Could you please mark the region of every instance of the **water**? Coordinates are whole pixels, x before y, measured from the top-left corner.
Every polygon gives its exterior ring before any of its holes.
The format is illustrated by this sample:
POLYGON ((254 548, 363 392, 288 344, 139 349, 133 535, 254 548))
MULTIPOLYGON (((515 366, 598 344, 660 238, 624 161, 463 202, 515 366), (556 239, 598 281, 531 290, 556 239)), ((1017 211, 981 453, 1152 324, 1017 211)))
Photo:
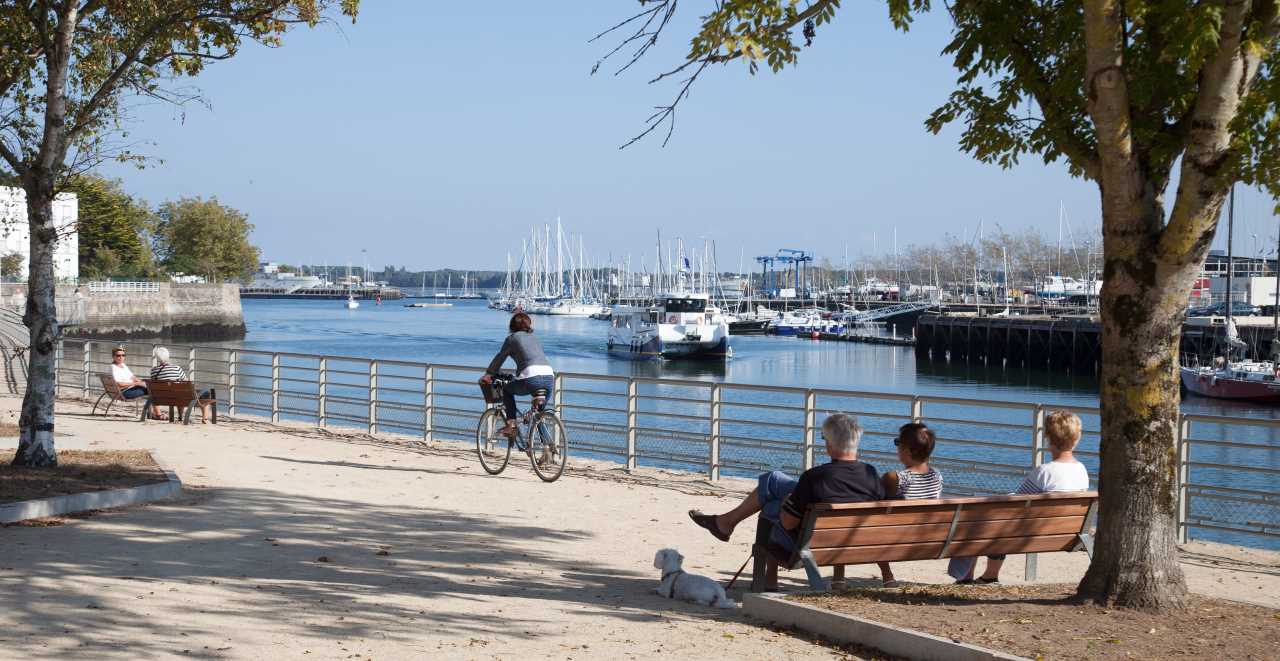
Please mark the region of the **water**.
MULTIPOLYGON (((685 361, 655 362, 614 359, 605 352, 606 323, 589 319, 535 316, 535 331, 557 372, 688 379, 715 382, 952 397, 1090 408, 1097 406, 1098 383, 1094 375, 976 365, 918 362, 911 348, 774 337, 734 337, 734 358, 719 362, 685 361)), ((243 304, 249 336, 237 345, 250 349, 481 367, 488 363, 506 335, 507 314, 488 309, 482 301, 456 301, 452 308, 405 308, 401 302, 363 302, 358 310, 345 310, 341 301, 245 300, 243 304)), ((1191 499, 1192 514, 1212 522, 1280 529, 1280 505, 1276 474, 1251 469, 1280 470, 1280 429, 1195 423, 1191 438, 1252 443, 1267 449, 1195 445, 1191 461, 1216 466, 1192 466, 1190 483, 1208 488, 1191 499), (1213 499, 1212 488, 1229 486, 1273 494, 1250 501, 1213 499)), ((949 487, 996 493, 1013 488, 1021 471, 994 475, 964 467, 975 460, 1022 466, 1030 460, 1027 430, 938 421, 939 447, 934 457, 947 475, 949 487)), ((749 474, 761 467, 797 468, 795 427, 784 430, 775 426, 803 424, 793 413, 752 409, 751 403, 770 401, 773 394, 727 390, 723 417, 760 421, 756 424, 724 424, 721 463, 727 474, 749 474)), ((636 442, 647 454, 641 464, 682 467, 705 463, 705 424, 674 422, 658 414, 664 411, 704 416, 710 409, 648 398, 648 394, 706 399, 707 389, 644 386, 641 426, 653 429, 636 442)), ((892 434, 910 415, 902 402, 879 401, 863 397, 824 395, 817 402, 818 409, 858 411, 868 431, 863 452, 880 464, 893 465, 892 434)), ((924 417, 1026 425, 1027 409, 1006 410, 980 405, 943 405, 927 403, 924 417)), ((1182 407, 1188 413, 1280 420, 1280 409, 1189 396, 1182 407)), ((1201 527, 1195 530, 1195 537, 1280 549, 1280 540, 1201 527)), ((1095 477, 1097 473, 1098 416, 1085 414, 1081 457, 1095 477)), ((624 410, 574 412, 573 421, 603 428, 625 426, 624 410)), ((575 441, 614 455, 625 447, 625 437, 605 430, 590 437, 575 433, 575 441)), ((436 388, 444 406, 475 406, 475 387, 456 384, 436 388)), ((596 382, 601 392, 569 399, 608 409, 619 409, 618 384, 596 382)), ((362 415, 360 376, 352 375, 350 415, 362 415)), ((469 412, 438 424, 460 431, 475 423, 469 412)), ((406 429, 421 429, 420 416, 405 418, 406 429)), ((406 394, 407 404, 422 401, 406 394)))
MULTIPOLYGON (((606 321, 536 315, 534 329, 556 370, 564 372, 693 379, 728 382, 944 396, 1089 407, 1097 407, 1098 383, 1094 375, 1045 370, 1009 369, 994 366, 917 362, 912 348, 776 337, 742 336, 733 338, 734 357, 728 361, 628 361, 605 354, 606 321)), ((340 301, 254 300, 243 301, 248 336, 238 347, 272 351, 336 355, 475 366, 487 365, 507 333, 508 316, 477 301, 455 301, 452 308, 405 308, 401 302, 389 301, 379 306, 365 300, 357 310, 345 310, 340 301)), ((1190 396, 1183 401, 1184 412, 1280 420, 1280 409, 1190 396)))

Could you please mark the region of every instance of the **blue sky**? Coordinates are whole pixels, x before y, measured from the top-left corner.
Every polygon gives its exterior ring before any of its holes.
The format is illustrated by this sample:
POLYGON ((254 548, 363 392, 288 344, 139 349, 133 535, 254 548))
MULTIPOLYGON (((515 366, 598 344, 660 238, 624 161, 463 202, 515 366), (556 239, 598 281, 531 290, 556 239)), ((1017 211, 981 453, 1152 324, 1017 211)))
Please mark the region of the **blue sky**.
MULTIPOLYGON (((831 258, 871 253, 873 232, 883 253, 896 226, 900 245, 931 242, 945 233, 971 236, 979 220, 1012 228, 1035 226, 1056 238, 1059 205, 1064 204, 1078 237, 1099 224, 1097 188, 1033 157, 1010 172, 978 163, 956 149, 956 128, 934 137, 922 122, 953 88, 954 70, 940 52, 950 32, 943 12, 926 17, 906 35, 890 29, 882 3, 846 3, 833 25, 824 27, 794 70, 750 76, 740 64, 707 71, 679 112, 675 134, 666 149, 654 138, 620 151, 616 148, 640 130, 652 106, 669 102, 675 86, 645 84, 655 72, 678 63, 705 3, 689 3, 660 46, 629 72, 615 78, 608 63, 593 77, 590 67, 614 42, 589 44, 590 37, 636 9, 636 2, 440 3, 365 0, 358 23, 292 32, 279 50, 250 45, 233 61, 212 64, 195 82, 208 104, 176 108, 154 104, 135 107, 130 137, 155 143, 144 149, 159 160, 146 169, 112 168, 105 173, 123 179, 127 190, 154 203, 183 196, 212 196, 249 214, 264 258, 287 262, 359 263, 364 248, 373 266, 501 268, 531 227, 561 217, 568 231, 581 232, 593 259, 652 256, 655 231, 693 243, 715 239, 722 267, 782 248, 800 248, 831 258)), ((1269 246, 1275 231, 1269 202, 1252 192, 1238 198, 1237 246, 1252 250, 1251 232, 1269 246)))

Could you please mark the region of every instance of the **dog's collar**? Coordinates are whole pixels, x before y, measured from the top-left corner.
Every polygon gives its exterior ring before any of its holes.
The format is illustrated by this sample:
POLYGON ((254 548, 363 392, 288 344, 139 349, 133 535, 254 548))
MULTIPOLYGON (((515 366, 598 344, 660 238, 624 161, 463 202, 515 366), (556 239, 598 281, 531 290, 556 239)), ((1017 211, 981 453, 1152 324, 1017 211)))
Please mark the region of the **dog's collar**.
POLYGON ((678 576, 685 573, 683 569, 679 569, 669 572, 664 572, 662 575, 661 580, 665 581, 668 577, 672 576, 676 576, 678 581, 678 576))

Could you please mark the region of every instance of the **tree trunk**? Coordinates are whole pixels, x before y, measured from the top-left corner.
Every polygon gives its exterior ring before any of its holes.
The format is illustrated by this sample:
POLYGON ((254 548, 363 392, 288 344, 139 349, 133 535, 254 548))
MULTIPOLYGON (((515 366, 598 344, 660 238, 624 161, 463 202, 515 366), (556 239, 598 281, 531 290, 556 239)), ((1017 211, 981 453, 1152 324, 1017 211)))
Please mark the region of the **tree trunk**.
MULTIPOLYGON (((1125 201, 1103 193, 1105 270, 1101 304, 1102 326, 1100 503, 1095 555, 1078 589, 1079 595, 1103 604, 1159 611, 1181 608, 1185 604, 1186 586, 1178 560, 1175 433, 1179 414, 1179 346, 1185 305, 1200 264, 1165 259, 1158 249, 1160 220, 1164 216, 1161 201, 1147 184, 1148 193, 1125 201)), ((1221 204, 1203 210, 1216 216, 1221 204)))
POLYGON ((56 466, 54 442, 54 408, 58 330, 55 303, 55 284, 53 256, 57 233, 52 210, 54 193, 51 176, 45 182, 26 182, 28 222, 30 227, 30 263, 24 321, 29 330, 28 376, 19 423, 20 427, 19 445, 12 463, 16 466, 56 466))

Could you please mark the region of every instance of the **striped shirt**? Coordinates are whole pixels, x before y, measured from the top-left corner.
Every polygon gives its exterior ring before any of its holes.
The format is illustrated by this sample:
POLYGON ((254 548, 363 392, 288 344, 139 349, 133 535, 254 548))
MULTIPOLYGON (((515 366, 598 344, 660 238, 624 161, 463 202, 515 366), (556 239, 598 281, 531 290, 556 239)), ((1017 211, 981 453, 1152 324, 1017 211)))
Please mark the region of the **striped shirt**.
POLYGON ((906 500, 921 499, 936 499, 941 496, 943 485, 943 479, 941 473, 930 467, 926 473, 916 473, 909 470, 898 471, 898 497, 906 500))
POLYGON ((151 380, 160 381, 184 381, 188 380, 185 372, 180 366, 170 363, 166 364, 158 364, 152 368, 150 374, 151 380))

